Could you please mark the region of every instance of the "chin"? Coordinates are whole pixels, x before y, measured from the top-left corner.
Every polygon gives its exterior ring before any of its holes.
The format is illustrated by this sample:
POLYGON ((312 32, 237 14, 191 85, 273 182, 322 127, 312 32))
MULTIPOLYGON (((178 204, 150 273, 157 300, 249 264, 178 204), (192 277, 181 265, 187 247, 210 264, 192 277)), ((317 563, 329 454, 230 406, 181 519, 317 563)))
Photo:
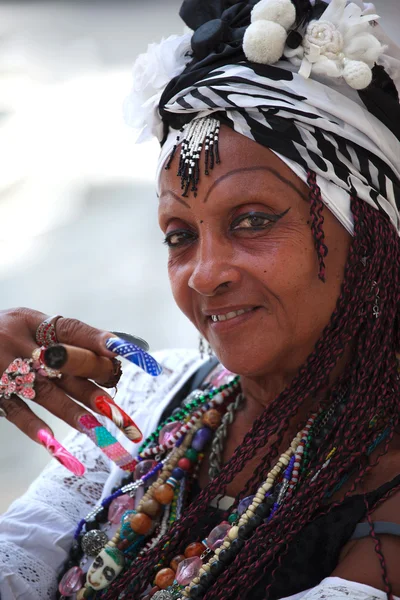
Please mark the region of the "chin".
POLYGON ((215 348, 214 352, 218 359, 224 367, 233 373, 241 376, 252 377, 259 377, 271 372, 276 361, 276 357, 267 355, 265 346, 259 353, 254 347, 250 350, 241 350, 239 343, 232 352, 226 348, 215 348))

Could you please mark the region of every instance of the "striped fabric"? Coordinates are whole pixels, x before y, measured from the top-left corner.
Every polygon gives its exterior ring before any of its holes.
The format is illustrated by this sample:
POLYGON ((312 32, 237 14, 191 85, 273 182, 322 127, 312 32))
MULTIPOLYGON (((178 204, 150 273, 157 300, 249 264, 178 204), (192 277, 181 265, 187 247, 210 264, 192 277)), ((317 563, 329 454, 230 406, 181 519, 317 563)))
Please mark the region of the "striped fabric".
MULTIPOLYGON (((400 234, 400 142, 396 135, 365 107, 356 91, 347 89, 343 92, 340 83, 318 79, 304 79, 284 60, 272 66, 243 62, 219 66, 171 97, 160 107, 164 120, 168 123, 168 115, 181 116, 186 123, 193 117, 218 112, 218 118, 241 134, 269 148, 288 164, 303 181, 307 181, 307 170, 314 170, 326 204, 349 232, 354 233, 349 194, 354 193, 378 210, 387 214, 400 234)), ((160 173, 176 139, 177 131, 171 129, 161 152, 159 164, 160 173)))

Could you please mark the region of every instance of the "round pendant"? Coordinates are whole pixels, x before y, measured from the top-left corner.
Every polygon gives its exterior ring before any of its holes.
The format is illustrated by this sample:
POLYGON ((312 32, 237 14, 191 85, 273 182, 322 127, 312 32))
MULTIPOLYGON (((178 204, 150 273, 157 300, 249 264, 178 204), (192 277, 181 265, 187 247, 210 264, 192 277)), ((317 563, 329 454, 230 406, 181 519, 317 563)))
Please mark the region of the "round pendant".
POLYGON ((152 600, 172 600, 173 598, 172 594, 166 590, 162 590, 158 591, 152 596, 152 600))
POLYGON ((88 532, 83 536, 81 544, 83 551, 89 556, 96 556, 104 548, 108 541, 108 537, 103 531, 97 530, 93 530, 88 532))

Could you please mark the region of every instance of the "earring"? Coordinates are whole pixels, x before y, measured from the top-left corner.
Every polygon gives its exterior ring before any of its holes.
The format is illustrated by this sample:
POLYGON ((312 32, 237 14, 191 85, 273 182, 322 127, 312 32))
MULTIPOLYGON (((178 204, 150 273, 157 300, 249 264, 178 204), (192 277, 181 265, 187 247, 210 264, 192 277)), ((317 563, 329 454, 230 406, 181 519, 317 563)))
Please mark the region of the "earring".
POLYGON ((199 336, 199 347, 198 345, 199 353, 202 360, 204 358, 205 348, 203 337, 200 334, 199 336))
POLYGON ((211 346, 209 342, 207 346, 207 351, 210 362, 211 360, 212 359, 214 354, 213 351, 212 347, 211 346))

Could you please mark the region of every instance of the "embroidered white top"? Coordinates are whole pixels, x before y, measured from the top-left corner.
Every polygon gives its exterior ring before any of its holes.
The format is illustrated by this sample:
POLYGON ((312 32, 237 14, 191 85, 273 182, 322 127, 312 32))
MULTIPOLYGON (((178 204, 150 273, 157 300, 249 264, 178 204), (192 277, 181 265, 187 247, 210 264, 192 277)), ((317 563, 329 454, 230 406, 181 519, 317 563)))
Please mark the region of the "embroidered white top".
MULTIPOLYGON (((54 600, 57 587, 57 572, 67 557, 77 523, 119 482, 124 472, 110 463, 103 453, 84 435, 74 432, 65 441, 65 446, 87 467, 83 478, 76 478, 54 460, 22 497, 15 501, 6 513, 0 517, 0 600, 54 600)), ((164 373, 157 378, 152 378, 137 367, 124 363, 124 375, 119 386, 118 401, 125 411, 132 414, 146 436, 156 428, 164 409, 179 389, 199 367, 203 362, 195 351, 179 350, 170 350, 156 353, 156 358, 164 366, 164 373)), ((356 583, 334 578, 327 578, 314 588, 291 597, 290 600, 319 600, 328 597, 332 600, 385 600, 384 592, 356 583)), ((132 444, 108 422, 107 426, 127 449, 132 452, 132 444)))

